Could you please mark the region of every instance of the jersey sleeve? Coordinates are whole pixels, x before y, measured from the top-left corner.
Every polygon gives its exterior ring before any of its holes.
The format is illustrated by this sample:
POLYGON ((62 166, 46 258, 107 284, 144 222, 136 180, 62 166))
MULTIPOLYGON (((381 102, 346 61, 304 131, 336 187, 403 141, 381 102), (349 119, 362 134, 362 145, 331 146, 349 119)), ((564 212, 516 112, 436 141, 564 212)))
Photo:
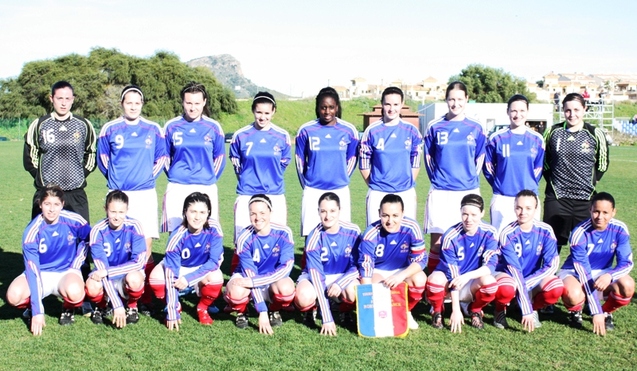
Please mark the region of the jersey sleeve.
POLYGON ((167 160, 166 143, 163 131, 159 125, 156 125, 155 137, 155 148, 153 170, 153 175, 156 180, 162 171, 165 167, 165 163, 167 160))
POLYGON ((488 139, 482 130, 480 130, 477 135, 476 141, 475 158, 475 162, 477 174, 476 175, 480 174, 484 162, 485 156, 486 143, 488 139))
POLYGON ((240 138, 236 132, 232 139, 229 150, 229 156, 234 168, 235 174, 240 175, 242 171, 242 162, 241 145, 240 138))
POLYGON ((410 254, 409 258, 411 263, 417 263, 423 271, 427 267, 428 255, 426 251, 425 243, 421 233, 417 230, 411 229, 411 239, 410 254))
POLYGON ((44 314, 44 307, 42 301, 42 280, 40 268, 39 255, 38 253, 40 240, 39 234, 31 234, 36 231, 31 230, 32 224, 25 231, 23 238, 23 255, 25 267, 25 274, 30 292, 30 298, 32 314, 33 316, 41 314, 44 314))
POLYGON ((427 171, 428 177, 431 180, 434 173, 434 153, 435 149, 433 141, 435 136, 433 132, 433 126, 428 126, 423 140, 424 144, 424 148, 423 149, 425 165, 427 171))
POLYGON ((73 232, 76 239, 76 253, 71 268, 74 269, 80 270, 86 259, 88 247, 90 240, 90 236, 91 228, 87 221, 82 218, 78 213, 74 215, 79 219, 74 222, 73 228, 73 232))
POLYGON ((526 287, 528 291, 534 287, 547 277, 555 274, 559 266, 560 259, 557 250, 557 241, 553 233, 552 229, 546 231, 542 231, 543 235, 542 242, 542 263, 541 267, 526 278, 527 285, 526 287))
POLYGON ((39 165, 39 143, 38 139, 39 129, 38 131, 39 123, 40 119, 35 119, 29 126, 24 138, 25 139, 23 149, 23 167, 34 179, 37 178, 38 171, 39 165))
POLYGON ((361 278, 371 278, 375 267, 375 257, 376 259, 375 251, 378 235, 377 228, 371 226, 365 233, 362 239, 360 244, 358 265, 359 269, 359 273, 361 278))
POLYGON ((594 315, 603 313, 599 300, 596 293, 595 285, 595 281, 592 276, 592 270, 588 258, 586 242, 587 240, 585 236, 586 232, 582 227, 577 227, 571 234, 569 243, 573 260, 573 265, 578 277, 579 282, 581 283, 587 298, 591 314, 594 315))
POLYGON ((443 270, 446 276, 448 281, 452 280, 456 277, 460 275, 460 270, 458 262, 458 256, 456 242, 450 235, 448 232, 443 235, 440 253, 440 260, 444 262, 447 269, 443 270))
POLYGON ((87 133, 85 143, 85 148, 83 160, 84 169, 84 173, 85 177, 95 170, 96 164, 96 134, 94 128, 92 124, 89 120, 85 119, 87 127, 87 133))
POLYGON ((317 294, 317 299, 321 312, 323 324, 333 322, 329 302, 326 293, 325 275, 321 258, 321 247, 319 244, 321 240, 320 235, 322 231, 314 228, 307 239, 308 243, 305 250, 306 256, 306 268, 310 278, 310 280, 317 294))
POLYGON ((97 143, 97 151, 98 157, 97 166, 103 175, 108 178, 108 172, 110 157, 110 145, 107 131, 105 126, 101 131, 98 138, 97 143))
POLYGON ((371 161, 373 152, 372 149, 372 139, 369 128, 365 131, 360 143, 359 158, 359 170, 367 170, 371 169, 371 161))
POLYGON ((482 254, 482 266, 487 266, 490 270, 492 275, 495 273, 495 269, 497 265, 499 255, 498 242, 495 236, 495 228, 493 231, 489 231, 485 232, 485 246, 484 250, 482 254))
POLYGON ((496 143, 495 138, 489 139, 489 141, 485 149, 485 158, 483 168, 483 172, 484 176, 487 181, 492 187, 494 186, 495 178, 497 163, 496 143))
MULTIPOLYGON (((95 266, 97 270, 106 270, 108 273, 109 265, 108 257, 105 252, 105 245, 104 237, 102 233, 104 222, 98 224, 91 230, 90 247, 90 252, 95 266)), ((101 280, 104 290, 111 301, 111 306, 115 309, 123 307, 123 304, 119 296, 111 279, 108 275, 101 280)), ((105 228, 108 228, 107 224, 105 228)))
POLYGON ((214 171, 216 179, 219 179, 225 168, 226 163, 225 146, 225 137, 221 127, 221 125, 219 125, 220 132, 215 131, 215 139, 213 151, 213 159, 214 171))
POLYGON ((509 273, 516 284, 518 295, 517 299, 523 316, 533 313, 532 306, 530 297, 527 289, 527 285, 519 259, 514 247, 514 242, 507 238, 508 236, 503 234, 500 238, 500 257, 505 263, 507 273, 509 273))
POLYGON ((599 181, 607 170, 609 165, 609 147, 604 132, 599 128, 595 128, 595 136, 597 144, 596 153, 595 180, 599 181))
POLYGON ((545 150, 545 143, 543 139, 542 138, 540 145, 537 149, 537 154, 535 158, 534 165, 534 174, 536 182, 539 184, 540 181, 542 177, 543 168, 544 164, 545 150))
POLYGON ((356 167, 356 163, 358 158, 359 144, 358 132, 354 131, 353 130, 351 139, 348 145, 346 154, 347 168, 347 174, 351 177, 356 167))
POLYGON ((410 155, 410 161, 412 169, 419 169, 421 161, 423 144, 423 139, 421 134, 416 130, 414 130, 414 134, 412 137, 412 143, 410 155))
POLYGON ((609 272, 612 277, 612 282, 615 282, 622 277, 630 273, 633 267, 633 257, 629 234, 627 229, 620 228, 618 232, 618 245, 615 250, 616 258, 616 266, 609 272))
POLYGON ((174 231, 169 240, 164 259, 164 267, 166 294, 167 310, 167 320, 171 321, 180 319, 180 314, 178 310, 179 305, 178 290, 173 287, 173 283, 178 279, 179 272, 181 265, 181 253, 182 239, 187 230, 181 227, 174 231))
POLYGON ((285 170, 290 163, 291 157, 291 144, 289 136, 290 135, 286 133, 285 139, 285 143, 284 148, 282 148, 280 164, 282 170, 285 170))
POLYGON ((298 178, 303 190, 305 188, 306 180, 305 181, 306 161, 306 154, 307 134, 305 130, 301 130, 297 135, 295 141, 295 161, 298 178))

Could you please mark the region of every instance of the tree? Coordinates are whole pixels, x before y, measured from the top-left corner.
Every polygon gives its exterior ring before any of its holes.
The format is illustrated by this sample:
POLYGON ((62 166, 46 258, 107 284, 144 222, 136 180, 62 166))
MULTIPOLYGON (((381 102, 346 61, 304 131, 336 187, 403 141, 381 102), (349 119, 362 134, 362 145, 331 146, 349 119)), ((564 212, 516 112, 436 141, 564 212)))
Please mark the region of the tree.
POLYGON ((467 87, 470 99, 482 103, 500 103, 507 102, 510 97, 515 94, 523 94, 531 101, 536 100, 536 95, 528 91, 525 80, 515 77, 501 69, 498 69, 477 64, 471 64, 461 71, 459 75, 453 76, 449 79, 449 83, 456 81, 464 82, 467 87))

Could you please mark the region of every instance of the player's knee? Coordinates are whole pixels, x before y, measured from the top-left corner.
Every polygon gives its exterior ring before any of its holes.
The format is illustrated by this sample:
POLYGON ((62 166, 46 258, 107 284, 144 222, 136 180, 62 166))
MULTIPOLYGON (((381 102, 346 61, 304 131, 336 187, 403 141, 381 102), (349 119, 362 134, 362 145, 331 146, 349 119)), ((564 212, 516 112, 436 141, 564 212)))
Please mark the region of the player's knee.
POLYGON ((447 279, 444 273, 440 271, 433 271, 435 272, 431 273, 427 279, 427 282, 431 283, 436 285, 443 286, 447 283, 447 279))
POLYGON ((24 299, 24 293, 19 290, 10 287, 6 294, 7 303, 10 305, 15 307, 22 303, 24 299))
POLYGON ((275 283, 277 284, 272 285, 272 290, 275 294, 279 294, 284 296, 288 296, 291 295, 295 293, 295 286, 293 281, 288 277, 285 278, 280 280, 275 283))
POLYGON ((126 279, 126 285, 132 289, 133 291, 137 291, 141 289, 144 285, 144 277, 141 273, 140 271, 135 271, 127 274, 126 279))
POLYGON ((411 281, 410 286, 420 287, 424 287, 425 286, 427 281, 427 277, 425 273, 421 271, 411 276, 411 281))
POLYGON ((620 278, 617 282, 620 294, 624 297, 630 297, 634 294, 635 288, 635 282, 633 278, 628 275, 625 276, 620 278))
POLYGON ((316 300, 316 296, 313 290, 303 289, 303 288, 299 290, 298 289, 296 290, 295 301, 298 307, 306 307, 310 306, 314 304, 316 300))

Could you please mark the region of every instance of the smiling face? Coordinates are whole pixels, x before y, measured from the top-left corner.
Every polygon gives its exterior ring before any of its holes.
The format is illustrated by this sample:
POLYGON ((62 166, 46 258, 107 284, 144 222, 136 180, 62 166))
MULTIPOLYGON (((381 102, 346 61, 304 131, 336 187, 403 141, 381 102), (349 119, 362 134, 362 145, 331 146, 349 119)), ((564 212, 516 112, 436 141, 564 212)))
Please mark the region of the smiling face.
POLYGON ((114 230, 119 230, 122 226, 126 216, 128 210, 128 206, 126 203, 119 200, 113 200, 107 205, 106 210, 107 218, 109 223, 109 227, 114 230))
POLYGON ((399 118, 400 116, 400 112, 402 108, 403 104, 401 96, 398 94, 388 94, 384 96, 382 104, 383 116, 383 120, 386 122, 390 122, 399 118))
POLYGON ((537 207, 537 201, 535 197, 525 196, 521 196, 516 198, 515 203, 515 212, 517 221, 522 228, 529 227, 533 222, 535 214, 537 207))
POLYGON ((59 197, 53 196, 47 196, 40 202, 40 207, 42 210, 42 215, 47 224, 54 224, 58 221, 60 214, 61 210, 63 209, 64 203, 59 197))
POLYGON ((269 129, 271 123, 271 119, 275 113, 275 109, 272 103, 257 103, 253 111, 254 119, 254 123, 255 127, 259 130, 269 129))
POLYGON ((447 102, 449 112, 446 119, 451 120, 456 119, 460 120, 464 118, 464 112, 466 103, 468 98, 464 91, 460 89, 453 89, 449 91, 446 100, 446 104, 447 102))
POLYGON ((525 126, 528 108, 525 102, 520 100, 521 101, 516 101, 512 102, 507 111, 510 121, 510 128, 515 129, 519 127, 525 126))
POLYGON ((335 125, 337 121, 338 110, 338 106, 336 102, 332 97, 327 96, 322 99, 319 105, 318 109, 319 115, 319 119, 322 124, 329 125, 335 125))
POLYGON ((482 218, 484 215, 484 211, 480 211, 480 209, 476 206, 470 205, 466 205, 461 208, 461 216, 463 228, 468 235, 474 235, 478 228, 482 218))
POLYGON ((606 229, 610 220, 615 217, 616 211, 611 202, 606 200, 599 200, 591 205, 590 211, 592 224, 595 230, 602 231, 606 229))
POLYGON ((74 95, 72 89, 68 87, 64 87, 56 90, 53 95, 49 96, 51 102, 53 106, 54 111, 58 118, 65 118, 69 114, 73 104, 74 100, 74 95))
POLYGON ((339 227, 340 209, 338 203, 334 200, 322 200, 319 206, 319 213, 322 225, 325 230, 329 233, 334 233, 338 231, 339 227))
POLYGON ((271 211, 265 202, 256 201, 249 204, 250 220, 251 224, 259 235, 265 235, 269 234, 270 228, 270 221, 271 211))
POLYGON ((129 121, 133 121, 138 119, 141 114, 142 109, 143 105, 143 101, 141 95, 134 91, 129 91, 124 97, 121 103, 124 113, 124 117, 129 121))
POLYGON ((209 211, 207 205, 203 202, 194 202, 188 205, 185 215, 187 222, 189 231, 194 234, 200 233, 208 219, 209 211))
POLYGON ((403 218, 403 210, 400 203, 396 202, 389 202, 382 204, 379 213, 381 224, 384 230, 389 233, 399 232, 403 218))
POLYGON ((563 109, 567 124, 568 128, 576 127, 583 124, 583 118, 585 111, 585 107, 577 100, 571 100, 563 104, 563 109))
POLYGON ((185 93, 182 103, 184 111, 184 115, 187 121, 196 121, 200 119, 207 101, 204 97, 202 92, 195 92, 193 93, 185 93))

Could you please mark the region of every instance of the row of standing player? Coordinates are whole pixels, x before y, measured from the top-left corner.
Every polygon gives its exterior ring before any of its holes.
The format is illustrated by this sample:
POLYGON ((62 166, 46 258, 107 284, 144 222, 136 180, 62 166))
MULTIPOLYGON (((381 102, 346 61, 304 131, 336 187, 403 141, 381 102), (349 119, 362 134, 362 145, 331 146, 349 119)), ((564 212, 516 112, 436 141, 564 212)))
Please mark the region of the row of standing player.
MULTIPOLYGON (((251 225, 241 232, 235 253, 238 259, 226 288, 225 298, 232 310, 237 311, 236 324, 240 329, 248 326, 247 307, 250 295, 259 314, 258 326, 260 333, 273 334, 272 327, 283 324, 279 311, 293 302, 300 311, 307 312, 305 323, 313 327, 317 300, 322 314, 322 334, 337 335, 328 300, 338 301, 343 320, 348 319, 355 299, 354 288, 359 283, 382 283, 391 288, 403 282, 408 283, 409 327, 419 328, 410 311, 425 296, 432 306, 432 326, 443 329, 443 299, 450 296, 452 307, 450 326, 452 332, 460 332, 465 311, 471 318, 471 326, 483 328, 483 307, 495 300, 494 326, 507 328, 506 307, 517 294, 524 328, 531 331, 540 326, 537 310, 555 303, 560 297, 571 314, 571 326, 582 327, 582 305, 588 301, 593 319, 593 332, 600 334, 614 328, 611 313, 630 302, 635 283, 628 274, 633 264, 628 232, 625 224, 615 219, 615 202, 612 196, 603 192, 594 196, 590 208, 590 219, 575 227, 570 240, 571 252, 559 274, 555 276, 559 262, 556 239, 550 226, 534 219, 539 200, 534 192, 525 189, 514 197, 516 220, 502 229, 499 237, 494 227, 483 222, 484 204, 480 195, 468 194, 461 201, 461 222, 451 227, 444 235, 440 262, 428 278, 423 271, 427 260, 422 234, 415 220, 404 216, 404 205, 400 196, 390 194, 383 197, 379 210, 380 219, 368 226, 362 236, 357 226, 340 220, 340 199, 330 191, 320 196, 318 211, 321 221, 310 233, 305 248, 307 261, 296 287, 289 276, 294 262, 294 243, 289 228, 271 222, 272 203, 266 195, 255 195, 248 201, 251 225), (602 307, 599 302, 602 296, 608 298, 602 307)), ((106 218, 91 228, 80 215, 62 209, 64 202, 63 190, 56 186, 44 188, 38 199, 43 212, 29 224, 24 234, 25 272, 12 282, 7 293, 8 304, 31 310, 30 327, 34 335, 40 335, 45 324, 42 298, 52 294, 62 297, 65 306, 59 321, 63 325, 74 323, 73 308, 81 303, 84 294, 98 306, 90 318, 96 324, 103 324, 108 298, 113 309, 112 323, 119 328, 138 321, 137 302, 144 290, 145 245, 141 224, 127 216, 129 198, 118 189, 106 195, 106 218), (87 255, 87 241, 96 267, 84 284, 78 269, 87 255)), ((200 297, 196 310, 200 324, 213 324, 207 309, 220 294, 222 285, 223 235, 220 226, 211 216, 210 199, 204 194, 195 191, 184 201, 182 225, 171 233, 164 260, 150 274, 152 292, 167 303, 166 324, 169 329, 180 329, 181 307, 178 298, 179 291, 192 286, 200 297)))

